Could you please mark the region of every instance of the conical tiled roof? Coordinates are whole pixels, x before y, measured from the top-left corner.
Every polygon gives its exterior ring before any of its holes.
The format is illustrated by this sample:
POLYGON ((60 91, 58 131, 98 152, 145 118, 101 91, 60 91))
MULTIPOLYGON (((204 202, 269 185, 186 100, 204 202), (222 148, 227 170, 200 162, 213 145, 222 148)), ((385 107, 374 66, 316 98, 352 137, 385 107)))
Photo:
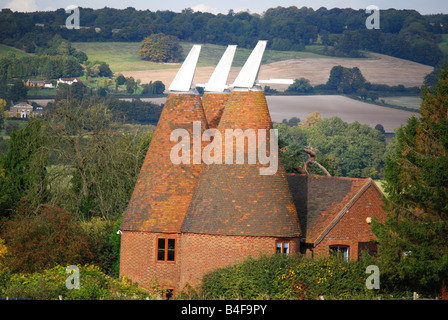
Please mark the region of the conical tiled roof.
POLYGON ((202 102, 205 114, 210 129, 211 128, 216 128, 218 125, 222 115, 226 103, 227 103, 230 93, 213 93, 205 92, 202 98, 202 102))
MULTIPOLYGON (((193 164, 191 155, 189 164, 173 164, 170 158, 170 153, 173 146, 177 144, 177 141, 170 141, 170 136, 173 130, 181 128, 186 129, 193 138, 193 121, 201 121, 201 133, 208 128, 199 94, 172 94, 168 96, 152 139, 132 196, 122 222, 121 230, 161 232, 179 232, 186 212, 193 194, 193 190, 201 171, 202 164, 193 164)), ((191 137, 190 150, 193 150, 191 137)))
MULTIPOLYGON (((181 232, 187 232, 205 234, 258 236, 293 237, 300 236, 300 228, 297 212, 290 193, 285 171, 280 161, 277 172, 272 175, 260 175, 261 163, 248 164, 247 157, 244 164, 224 164, 224 154, 223 156, 223 164, 216 164, 204 165, 202 173, 198 181, 193 197, 182 226, 181 232)), ((223 113, 218 128, 223 138, 223 155, 224 153, 225 129, 272 129, 272 124, 265 98, 263 91, 232 91, 223 113)))

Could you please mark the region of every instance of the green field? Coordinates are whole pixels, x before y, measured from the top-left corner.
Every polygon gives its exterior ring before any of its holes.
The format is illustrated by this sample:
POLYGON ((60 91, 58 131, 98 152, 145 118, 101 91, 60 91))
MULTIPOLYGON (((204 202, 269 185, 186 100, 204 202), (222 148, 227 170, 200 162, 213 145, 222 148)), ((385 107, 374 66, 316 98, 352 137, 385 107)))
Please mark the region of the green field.
MULTIPOLYGON (((113 72, 132 71, 161 69, 174 68, 178 68, 177 64, 163 64, 144 61, 139 58, 138 51, 141 43, 119 42, 74 42, 72 45, 78 50, 85 52, 90 60, 97 60, 107 62, 113 72)), ((266 50, 262 62, 263 64, 290 59, 299 58, 327 58, 329 57, 317 53, 308 48, 304 51, 299 52, 291 51, 284 51, 266 50)), ((227 47, 220 45, 206 44, 202 44, 201 52, 198 63, 198 67, 205 66, 215 66, 227 47)), ((253 49, 238 48, 234 58, 233 66, 241 67, 247 59, 253 49)), ((193 45, 193 43, 182 42, 181 45, 183 49, 183 60, 193 45)))
POLYGON ((23 56, 30 55, 18 49, 1 44, 0 45, 0 57, 2 57, 8 55, 9 53, 13 53, 17 56, 23 56))
POLYGON ((78 50, 82 51, 87 54, 89 60, 93 61, 97 60, 107 62, 113 72, 129 71, 148 70, 170 68, 177 68, 177 65, 165 64, 161 64, 144 61, 139 58, 138 53, 140 43, 120 42, 75 42, 71 44, 78 50))
POLYGON ((386 104, 398 106, 419 110, 421 102, 422 101, 420 96, 394 96, 392 97, 380 97, 380 100, 384 100, 386 104))
POLYGON ((447 55, 448 53, 448 34, 442 34, 442 43, 441 41, 438 45, 442 52, 447 55))

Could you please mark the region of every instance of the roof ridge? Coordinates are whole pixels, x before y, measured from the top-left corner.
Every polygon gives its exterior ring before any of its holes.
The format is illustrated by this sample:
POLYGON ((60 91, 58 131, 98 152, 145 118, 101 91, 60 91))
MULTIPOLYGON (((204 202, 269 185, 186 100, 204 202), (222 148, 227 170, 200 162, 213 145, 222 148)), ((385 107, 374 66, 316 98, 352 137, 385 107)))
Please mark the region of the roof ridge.
POLYGON ((348 202, 339 212, 336 216, 331 222, 322 232, 317 238, 314 242, 314 246, 318 245, 323 239, 333 228, 342 218, 345 214, 353 205, 368 188, 372 183, 372 179, 370 178, 365 179, 367 180, 360 189, 348 202))

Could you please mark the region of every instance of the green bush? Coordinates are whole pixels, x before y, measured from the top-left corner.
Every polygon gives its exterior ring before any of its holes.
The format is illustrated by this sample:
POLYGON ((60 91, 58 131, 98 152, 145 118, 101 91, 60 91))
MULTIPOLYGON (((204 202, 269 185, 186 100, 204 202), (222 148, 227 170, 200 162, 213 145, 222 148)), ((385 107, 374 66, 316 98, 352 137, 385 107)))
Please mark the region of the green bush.
POLYGON ((13 273, 8 270, 3 270, 0 274, 0 297, 24 298, 40 300, 57 300, 60 296, 65 300, 115 300, 156 298, 159 292, 155 290, 151 292, 146 291, 137 285, 124 278, 120 281, 112 278, 104 273, 98 266, 90 265, 78 266, 80 277, 80 289, 68 289, 66 286, 66 280, 71 275, 66 273, 66 267, 59 266, 36 273, 13 273))
POLYGON ((318 299, 320 295, 328 299, 372 299, 379 293, 366 288, 365 281, 368 276, 365 272, 366 263, 354 261, 345 262, 336 258, 314 259, 300 257, 286 256, 276 254, 268 257, 264 256, 258 259, 250 258, 239 264, 216 270, 204 276, 200 294, 201 298, 210 299, 318 299))

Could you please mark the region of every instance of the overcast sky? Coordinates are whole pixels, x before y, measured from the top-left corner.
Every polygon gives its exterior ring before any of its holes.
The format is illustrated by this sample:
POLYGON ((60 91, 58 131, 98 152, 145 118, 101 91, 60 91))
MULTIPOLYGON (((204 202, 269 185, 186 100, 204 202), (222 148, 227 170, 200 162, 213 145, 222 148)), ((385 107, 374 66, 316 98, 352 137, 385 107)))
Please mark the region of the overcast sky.
POLYGON ((329 9, 334 8, 343 8, 364 9, 370 5, 374 5, 378 6, 380 10, 389 8, 402 9, 414 9, 423 14, 448 13, 448 0, 428 0, 424 1, 410 0, 348 0, 344 1, 334 0, 231 0, 133 0, 129 1, 117 0, 101 0, 97 1, 87 0, 61 0, 57 1, 45 0, 0 0, 0 8, 9 8, 14 11, 23 11, 21 12, 33 11, 54 10, 60 8, 65 8, 72 4, 81 7, 98 9, 106 6, 108 7, 122 9, 128 7, 133 7, 139 10, 144 10, 148 9, 152 11, 163 10, 167 10, 178 12, 186 8, 191 8, 197 11, 217 13, 226 13, 232 8, 235 12, 248 10, 251 12, 261 13, 269 8, 280 6, 286 7, 291 6, 304 7, 302 6, 311 7, 316 10, 322 6, 329 9))

